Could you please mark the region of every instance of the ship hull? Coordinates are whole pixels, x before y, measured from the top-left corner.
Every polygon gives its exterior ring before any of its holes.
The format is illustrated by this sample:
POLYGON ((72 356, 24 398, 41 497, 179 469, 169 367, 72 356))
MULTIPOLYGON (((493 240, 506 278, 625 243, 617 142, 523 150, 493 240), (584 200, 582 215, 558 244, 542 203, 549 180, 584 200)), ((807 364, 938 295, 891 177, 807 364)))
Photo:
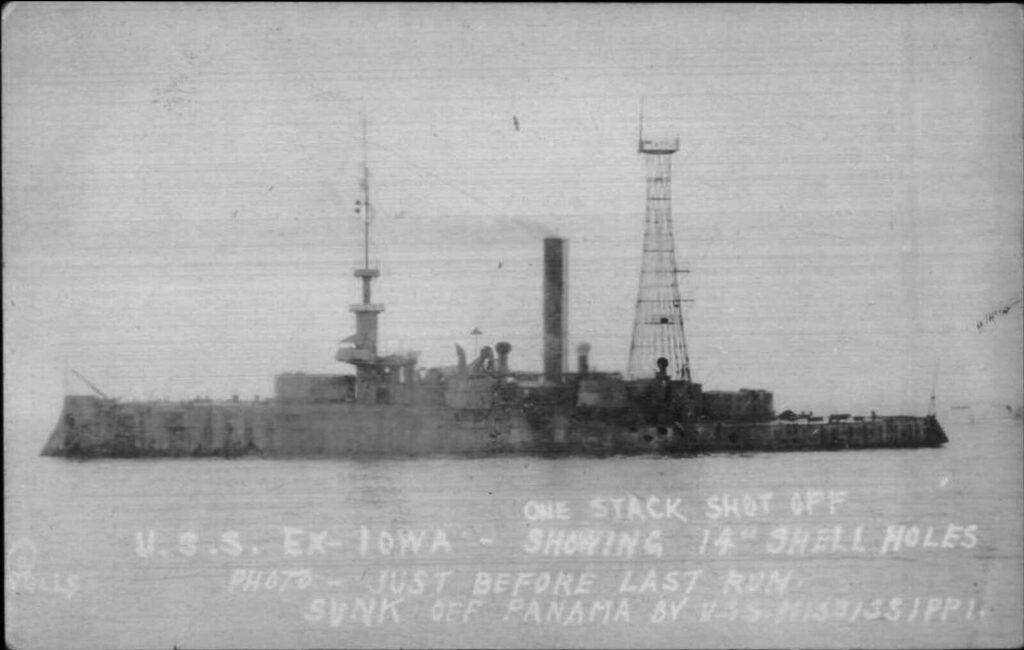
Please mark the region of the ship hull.
POLYGON ((64 412, 43 450, 43 455, 78 458, 219 457, 260 456, 270 458, 473 456, 516 454, 604 456, 631 454, 689 455, 694 454, 939 446, 949 441, 935 417, 896 416, 838 422, 784 421, 739 422, 705 421, 659 426, 609 412, 557 410, 536 413, 517 405, 496 404, 486 409, 454 409, 444 405, 286 404, 275 402, 120 402, 73 395, 65 399, 64 412))

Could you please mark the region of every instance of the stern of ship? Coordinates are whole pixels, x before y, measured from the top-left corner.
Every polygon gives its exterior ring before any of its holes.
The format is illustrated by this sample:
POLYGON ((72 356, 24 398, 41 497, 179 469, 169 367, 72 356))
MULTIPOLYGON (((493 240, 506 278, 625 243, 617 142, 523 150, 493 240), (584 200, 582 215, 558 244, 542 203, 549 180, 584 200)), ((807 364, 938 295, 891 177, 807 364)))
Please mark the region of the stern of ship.
POLYGON ((931 444, 938 446, 948 443, 949 439, 944 430, 934 415, 928 415, 924 417, 927 430, 927 438, 931 444))

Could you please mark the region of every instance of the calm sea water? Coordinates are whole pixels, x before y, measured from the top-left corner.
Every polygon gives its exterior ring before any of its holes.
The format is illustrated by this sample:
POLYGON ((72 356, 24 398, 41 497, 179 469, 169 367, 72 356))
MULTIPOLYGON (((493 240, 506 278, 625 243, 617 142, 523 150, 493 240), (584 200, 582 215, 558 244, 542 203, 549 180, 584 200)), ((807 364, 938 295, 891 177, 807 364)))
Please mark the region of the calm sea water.
MULTIPOLYGON (((521 457, 478 460, 430 459, 358 462, 339 461, 193 460, 71 462, 28 455, 9 460, 7 479, 7 642, 17 648, 116 647, 564 646, 777 647, 817 646, 943 647, 1019 645, 1022 632, 1022 428, 1019 419, 945 425, 952 443, 940 449, 764 454, 673 459, 550 460, 521 457), (617 603, 625 570, 641 576, 654 569, 660 592, 631 596, 629 621, 572 625, 505 618, 509 598, 493 596, 467 623, 455 602, 469 600, 476 572, 593 572, 597 578, 586 603, 605 596, 617 603), (758 621, 699 620, 702 604, 726 601, 725 577, 730 572, 794 571, 784 597, 815 602, 834 600, 904 599, 901 620, 758 621), (794 556, 768 554, 764 549, 775 526, 843 527, 845 537, 863 525, 867 546, 876 550, 887 525, 931 526, 940 538, 950 526, 978 526, 973 548, 906 549, 894 554, 825 553, 794 556), (526 552, 530 527, 580 528, 599 524, 618 530, 662 531, 661 557, 638 550, 636 557, 543 557, 526 552), (440 596, 428 578, 425 595, 406 596, 398 620, 367 626, 347 619, 332 627, 329 602, 350 602, 375 590, 382 569, 451 573, 440 596), (588 519, 588 500, 631 496, 679 499, 675 507, 689 519, 601 522, 588 519), (651 620, 659 598, 681 599, 682 592, 665 593, 665 573, 703 570, 676 622, 651 620), (756 496, 772 492, 769 509, 726 521, 708 519, 707 498, 717 495, 756 496), (425 541, 417 554, 381 556, 381 534, 422 531, 425 541), (937 614, 907 622, 913 598, 954 598, 962 604, 942 622, 937 614), (793 494, 845 492, 833 516, 820 504, 811 516, 793 514, 793 494), (529 501, 563 501, 569 520, 530 523, 523 512, 529 501), (721 556, 713 545, 699 553, 705 529, 718 535, 724 522, 749 538, 721 556), (310 570, 311 584, 302 590, 267 577, 272 570, 310 570), (262 589, 254 593, 231 583, 237 569, 264 570, 262 589), (285 526, 320 533, 341 544, 320 554, 307 533, 286 532, 285 526), (328 613, 318 621, 312 612, 319 597, 328 613), (972 597, 976 608, 969 621, 964 614, 972 597), (432 614, 452 616, 451 622, 434 622, 432 614), (364 531, 369 541, 365 557, 360 546, 364 531)), ((744 597, 766 606, 781 600, 776 593, 744 597)))

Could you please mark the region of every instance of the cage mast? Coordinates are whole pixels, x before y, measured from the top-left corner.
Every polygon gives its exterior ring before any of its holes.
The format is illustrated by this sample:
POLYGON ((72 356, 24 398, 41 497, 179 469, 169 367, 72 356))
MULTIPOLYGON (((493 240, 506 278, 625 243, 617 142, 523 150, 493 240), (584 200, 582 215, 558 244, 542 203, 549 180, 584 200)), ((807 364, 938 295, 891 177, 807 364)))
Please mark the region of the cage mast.
POLYGON ((686 381, 691 379, 678 280, 679 273, 686 273, 677 267, 675 253, 671 206, 671 157, 679 148, 679 138, 649 138, 643 134, 643 111, 641 107, 638 135, 638 151, 644 158, 646 173, 646 201, 642 264, 627 373, 630 378, 648 377, 656 371, 658 358, 667 359, 669 376, 686 381))

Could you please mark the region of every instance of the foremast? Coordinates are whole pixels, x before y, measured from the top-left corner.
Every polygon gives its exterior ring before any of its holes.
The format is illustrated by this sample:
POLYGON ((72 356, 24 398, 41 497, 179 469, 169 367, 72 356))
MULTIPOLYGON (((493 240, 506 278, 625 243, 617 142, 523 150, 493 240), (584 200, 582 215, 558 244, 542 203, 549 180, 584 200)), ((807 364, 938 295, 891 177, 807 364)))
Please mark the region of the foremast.
POLYGON ((369 255, 370 227, 374 214, 370 193, 370 175, 367 150, 366 122, 364 117, 362 128, 363 156, 360 188, 362 196, 356 203, 356 212, 363 219, 364 241, 364 265, 354 270, 354 276, 360 279, 362 284, 362 302, 350 305, 349 310, 356 315, 356 333, 343 340, 346 345, 337 351, 336 360, 356 365, 357 387, 369 388, 368 384, 389 384, 397 380, 402 383, 410 378, 418 356, 414 353, 399 355, 380 356, 378 345, 378 317, 385 309, 384 304, 372 302, 372 281, 380 276, 379 269, 371 265, 369 255))
POLYGON ((372 280, 380 276, 380 269, 370 266, 369 250, 370 225, 372 217, 372 205, 370 201, 369 171, 366 138, 366 123, 364 118, 363 125, 363 173, 360 185, 363 197, 356 202, 356 211, 363 218, 364 232, 364 266, 354 270, 354 276, 362 280, 362 302, 350 305, 350 311, 356 314, 356 334, 345 341, 354 343, 354 356, 350 359, 338 359, 355 363, 356 361, 371 362, 376 360, 378 349, 378 315, 385 310, 383 303, 372 303, 372 280))

